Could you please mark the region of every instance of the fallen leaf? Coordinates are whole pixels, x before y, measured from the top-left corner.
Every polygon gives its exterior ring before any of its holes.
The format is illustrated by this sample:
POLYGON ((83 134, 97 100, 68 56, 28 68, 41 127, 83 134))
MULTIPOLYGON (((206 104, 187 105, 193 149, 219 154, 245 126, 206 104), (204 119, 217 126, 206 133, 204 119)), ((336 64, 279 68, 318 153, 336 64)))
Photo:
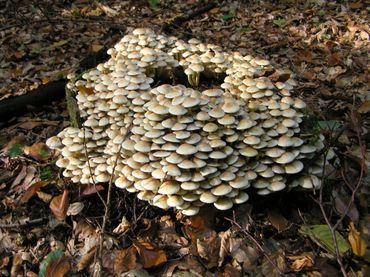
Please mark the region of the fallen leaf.
POLYGON ((67 212, 69 205, 69 195, 68 197, 69 191, 66 189, 65 189, 62 195, 59 195, 53 198, 50 204, 50 208, 56 218, 57 219, 61 221, 65 219, 67 214, 67 212))
POLYGON ((96 44, 92 44, 91 47, 92 52, 93 52, 95 53, 100 51, 100 50, 104 48, 104 45, 96 44))
POLYGON ((273 24, 279 27, 281 27, 285 25, 287 23, 285 19, 279 18, 281 19, 277 19, 273 20, 273 24))
POLYGON ((353 222, 349 222, 349 227, 348 240, 351 246, 353 253, 358 256, 363 256, 365 255, 366 247, 366 242, 363 238, 362 240, 360 233, 357 230, 353 222))
POLYGON ((41 142, 40 143, 36 143, 31 146, 25 146, 24 149, 24 153, 29 156, 39 161, 44 161, 50 158, 52 154, 52 151, 47 147, 45 143, 41 142))
POLYGON ((96 251, 96 247, 94 245, 88 252, 83 255, 82 256, 78 262, 76 266, 76 269, 78 272, 81 271, 87 267, 92 261, 95 255, 96 251))
POLYGON ((302 253, 301 255, 293 256, 288 256, 288 259, 292 261, 293 261, 290 267, 290 269, 296 272, 299 272, 304 269, 313 267, 314 263, 313 257, 314 259, 314 254, 311 252, 307 252, 309 253, 302 253))
POLYGON ((357 110, 359 113, 364 114, 369 112, 370 110, 370 100, 366 100, 366 102, 365 100, 357 110))
POLYGON ((48 184, 48 182, 44 181, 40 181, 35 183, 34 183, 25 191, 20 200, 21 203, 25 203, 28 202, 29 199, 37 193, 40 189, 48 184))
POLYGON ((218 264, 220 249, 220 237, 218 237, 216 231, 212 231, 208 236, 197 239, 196 244, 198 255, 206 261, 204 265, 208 268, 212 268, 217 266, 218 264))
MULTIPOLYGON (((302 225, 300 229, 299 228, 299 233, 309 237, 313 241, 319 246, 327 251, 330 255, 335 255, 335 248, 331 232, 328 225, 302 225)), ((338 231, 336 231, 336 237, 339 250, 340 254, 342 255, 350 249, 350 247, 348 243, 338 231)))
POLYGON ((129 230, 131 226, 130 222, 129 222, 125 216, 123 216, 123 217, 120 224, 113 230, 113 233, 117 234, 121 234, 127 232, 127 230, 129 230))
POLYGON ((60 47, 68 43, 68 40, 62 40, 55 42, 51 45, 50 44, 49 48, 51 48, 51 49, 60 47))
POLYGON ((147 242, 140 240, 136 240, 138 241, 134 241, 134 245, 138 252, 141 259, 141 262, 143 266, 143 268, 148 268, 155 267, 164 263, 168 260, 164 251, 157 248, 153 243, 147 242))
POLYGON ((361 1, 356 1, 358 2, 353 2, 349 4, 349 7, 352 9, 359 9, 363 7, 363 5, 361 1))
POLYGON ((44 259, 41 263, 40 266, 39 276, 42 277, 62 277, 66 275, 70 269, 70 265, 64 253, 61 249, 57 249, 57 250, 50 252, 44 259))
POLYGON ((348 196, 343 193, 340 194, 337 190, 333 190, 332 192, 332 196, 334 200, 335 208, 341 215, 344 215, 344 212, 353 222, 357 222, 359 219, 359 214, 358 210, 355 205, 351 205, 350 209, 348 210, 347 211, 348 201, 350 201, 349 196, 348 196))
POLYGON ((81 202, 77 202, 70 204, 67 211, 67 216, 73 215, 72 216, 79 214, 83 209, 84 207, 84 204, 81 202))
POLYGON ((131 246, 131 247, 121 250, 117 250, 116 253, 116 258, 115 262, 114 271, 116 273, 122 273, 136 268, 137 264, 136 263, 136 252, 137 254, 135 247, 131 246))
POLYGON ((242 271, 236 268, 229 264, 228 264, 224 267, 223 271, 217 274, 217 277, 234 277, 243 276, 242 271))
POLYGON ((81 190, 80 195, 81 197, 88 196, 95 194, 99 191, 104 190, 104 187, 102 185, 98 185, 88 184, 87 185, 83 185, 81 186, 81 190))
POLYGON ((289 221, 279 213, 275 211, 271 210, 269 210, 268 215, 268 219, 272 225, 274 227, 280 232, 287 230, 289 227, 289 221))

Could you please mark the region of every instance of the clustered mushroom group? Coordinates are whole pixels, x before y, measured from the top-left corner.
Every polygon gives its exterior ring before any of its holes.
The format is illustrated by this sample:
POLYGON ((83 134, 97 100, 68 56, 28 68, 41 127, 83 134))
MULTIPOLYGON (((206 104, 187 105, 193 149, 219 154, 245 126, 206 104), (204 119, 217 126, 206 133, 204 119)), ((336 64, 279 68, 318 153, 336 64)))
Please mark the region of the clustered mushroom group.
POLYGON ((303 164, 323 148, 322 137, 313 142, 301 132, 301 126, 305 104, 302 100, 291 95, 295 82, 291 79, 284 81, 275 81, 265 72, 285 73, 276 69, 266 60, 241 55, 239 52, 225 52, 216 45, 202 43, 194 38, 186 42, 176 38, 159 35, 149 29, 139 28, 126 36, 108 52, 111 57, 108 61, 83 74, 81 80, 71 79, 67 86, 77 94, 76 98, 84 123, 81 129, 69 127, 47 141, 49 147, 60 151, 61 156, 56 163, 58 167, 64 168, 63 175, 83 184, 108 182, 112 178, 116 186, 137 193, 137 197, 163 209, 174 207, 189 216, 197 214, 200 207, 206 204, 213 204, 217 209, 224 210, 248 200, 247 188, 254 188, 259 195, 264 195, 290 187, 300 186, 309 189, 320 187, 319 177, 322 172, 322 158, 316 161, 306 169, 303 164), (163 84, 155 87, 154 79, 170 78, 176 68, 184 71, 191 86, 163 84), (196 89, 202 77, 213 78, 224 78, 220 87, 211 87, 202 91, 196 89))

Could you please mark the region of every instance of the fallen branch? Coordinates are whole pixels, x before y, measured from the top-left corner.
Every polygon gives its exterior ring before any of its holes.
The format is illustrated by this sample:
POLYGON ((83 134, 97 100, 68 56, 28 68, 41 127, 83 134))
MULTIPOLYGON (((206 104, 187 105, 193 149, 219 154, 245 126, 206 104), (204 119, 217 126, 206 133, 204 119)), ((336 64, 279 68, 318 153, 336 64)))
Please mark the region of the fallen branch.
POLYGON ((186 14, 176 17, 169 22, 167 23, 161 28, 162 32, 167 32, 167 33, 172 31, 172 29, 178 28, 184 23, 192 19, 197 16, 209 11, 209 10, 213 9, 217 5, 212 1, 204 5, 199 7, 193 11, 187 14, 186 14))

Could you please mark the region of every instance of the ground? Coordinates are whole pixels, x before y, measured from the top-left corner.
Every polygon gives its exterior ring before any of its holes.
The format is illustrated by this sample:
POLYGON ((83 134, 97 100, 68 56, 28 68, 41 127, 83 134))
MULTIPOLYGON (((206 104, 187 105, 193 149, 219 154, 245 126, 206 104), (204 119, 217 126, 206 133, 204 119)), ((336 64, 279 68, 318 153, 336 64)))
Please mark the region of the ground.
POLYGON ((327 148, 332 147, 336 157, 325 177, 320 192, 295 191, 278 193, 268 197, 251 196, 251 201, 228 212, 215 211, 212 207, 205 207, 198 216, 187 218, 172 210, 165 211, 148 206, 133 195, 113 187, 111 199, 107 204, 108 186, 82 186, 62 177, 55 164, 56 154, 45 146, 45 140, 67 126, 69 122, 65 101, 61 100, 42 107, 28 107, 28 113, 0 123, 0 269, 3 276, 95 276, 256 276, 294 275, 313 276, 369 276, 369 265, 370 218, 368 212, 369 178, 367 174, 370 161, 369 144, 369 118, 370 106, 368 66, 369 34, 368 8, 365 1, 213 1, 214 7, 175 26, 176 19, 207 5, 204 1, 189 0, 185 1, 50 1, 23 1, 1 4, 0 23, 0 100, 13 99, 32 90, 65 78, 68 73, 81 69, 81 61, 87 57, 99 57, 128 31, 138 27, 149 27, 184 39, 195 38, 220 45, 224 48, 268 59, 277 67, 291 70, 299 84, 294 93, 309 104, 310 110, 327 140, 327 148), (105 214, 106 204, 111 209, 105 214), (338 242, 333 243, 332 234, 338 242))

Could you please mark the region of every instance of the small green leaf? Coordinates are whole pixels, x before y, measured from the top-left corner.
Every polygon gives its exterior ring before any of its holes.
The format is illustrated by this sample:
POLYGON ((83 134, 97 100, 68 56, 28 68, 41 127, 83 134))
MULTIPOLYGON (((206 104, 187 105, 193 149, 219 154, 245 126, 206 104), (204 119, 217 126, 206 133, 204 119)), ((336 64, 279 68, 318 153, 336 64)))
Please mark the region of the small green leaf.
POLYGON ((40 179, 44 181, 44 180, 48 180, 52 179, 55 175, 55 171, 52 166, 48 166, 40 168, 40 179))
POLYGON ((318 125, 321 129, 330 130, 336 130, 343 127, 343 123, 339 121, 335 120, 330 120, 326 121, 318 121, 318 125))
POLYGON ((252 28, 248 26, 244 26, 246 27, 242 27, 240 31, 242 33, 247 33, 252 31, 252 28))
POLYGON ((47 277, 46 269, 48 265, 48 264, 61 258, 64 254, 64 253, 60 248, 49 253, 40 264, 39 277, 47 277))
POLYGON ((273 24, 279 27, 281 27, 285 25, 286 24, 286 20, 281 18, 273 20, 273 24))
POLYGON ((10 147, 8 151, 8 155, 12 158, 20 155, 23 153, 23 146, 21 144, 17 143, 14 144, 10 147))
POLYGON ((320 16, 320 17, 325 15, 325 11, 323 10, 321 10, 317 12, 317 15, 320 16))
POLYGON ((227 21, 233 18, 234 18, 235 14, 236 13, 232 10, 229 10, 228 13, 224 13, 221 17, 221 18, 223 21, 227 21))
MULTIPOLYGON (((328 225, 304 225, 300 228, 299 232, 303 235, 307 236, 319 246, 327 251, 330 255, 335 255, 335 248, 331 232, 328 225)), ((350 249, 350 245, 343 237, 338 231, 335 232, 339 250, 340 254, 342 255, 350 249)))
POLYGON ((159 0, 148 0, 149 6, 150 4, 151 9, 157 9, 158 8, 159 0))

